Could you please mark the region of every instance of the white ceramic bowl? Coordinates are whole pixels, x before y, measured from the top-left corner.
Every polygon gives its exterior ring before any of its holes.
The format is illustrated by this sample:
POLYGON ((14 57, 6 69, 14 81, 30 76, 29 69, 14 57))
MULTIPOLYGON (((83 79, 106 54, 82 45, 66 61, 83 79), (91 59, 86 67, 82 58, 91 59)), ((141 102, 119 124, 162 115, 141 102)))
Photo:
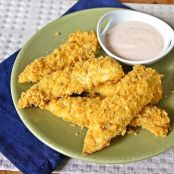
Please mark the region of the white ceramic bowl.
POLYGON ((117 10, 106 13, 104 16, 102 16, 97 25, 97 35, 99 42, 101 46, 108 55, 124 63, 129 65, 142 64, 151 64, 159 60, 164 57, 164 56, 170 52, 174 45, 174 32, 173 30, 168 24, 161 20, 157 18, 147 14, 130 10, 117 10), (164 47, 160 54, 153 58, 146 60, 140 60, 142 61, 134 60, 128 60, 120 57, 114 54, 106 48, 105 37, 108 30, 117 24, 128 21, 136 21, 143 22, 149 24, 153 27, 158 31, 159 31, 163 38, 164 42, 164 47))

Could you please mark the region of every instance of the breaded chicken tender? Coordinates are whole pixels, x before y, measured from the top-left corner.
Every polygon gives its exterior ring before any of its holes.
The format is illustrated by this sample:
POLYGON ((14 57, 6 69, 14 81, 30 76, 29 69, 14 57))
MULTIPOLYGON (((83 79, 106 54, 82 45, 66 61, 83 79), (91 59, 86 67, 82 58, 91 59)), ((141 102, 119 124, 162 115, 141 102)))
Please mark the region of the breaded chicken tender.
POLYGON ((81 127, 89 127, 90 121, 93 116, 95 116, 95 113, 96 111, 99 107, 101 103, 102 99, 100 97, 94 96, 96 97, 66 97, 52 100, 44 106, 44 110, 45 109, 49 111, 53 114, 63 119, 81 127))
POLYGON ((84 62, 80 62, 75 65, 74 67, 70 68, 66 68, 65 70, 61 71, 57 71, 48 76, 45 77, 40 80, 40 82, 34 85, 29 89, 25 92, 23 92, 19 101, 19 107, 22 108, 28 107, 33 105, 34 106, 38 106, 42 108, 46 102, 47 102, 52 99, 56 98, 70 95, 74 93, 76 94, 80 94, 85 91, 89 91, 104 83, 108 81, 112 81, 114 83, 121 79, 124 75, 121 65, 114 60, 109 57, 102 57, 102 56, 97 58, 88 60, 84 62))
POLYGON ((76 62, 83 61, 94 58, 98 51, 100 47, 97 38, 96 33, 92 31, 88 32, 77 32, 70 34, 68 40, 65 44, 61 45, 59 49, 55 49, 52 53, 44 57, 39 58, 34 60, 31 64, 29 64, 19 76, 19 80, 17 80, 21 83, 26 83, 33 82, 33 83, 37 82, 47 75, 48 75, 56 71, 65 69, 67 67, 74 66, 76 62))
MULTIPOLYGON (((116 94, 123 95, 129 94, 129 90, 128 92, 129 87, 127 84, 126 86, 127 82, 127 81, 125 81, 125 87, 123 90, 119 89, 123 87, 120 86, 120 87, 116 84, 114 84, 110 82, 104 84, 97 87, 93 90, 94 93, 98 93, 103 96, 107 97, 111 97, 116 94)), ((156 92, 154 96, 152 102, 151 100, 151 104, 155 104, 158 103, 158 102, 162 97, 163 92, 162 83, 160 78, 158 78, 156 83, 157 83, 160 85, 154 86, 156 85, 152 86, 155 88, 156 92)), ((144 67, 140 66, 138 67, 136 67, 137 74, 140 73, 140 74, 144 71, 144 67)), ((155 70, 151 69, 152 68, 147 68, 146 71, 148 75, 148 73, 152 73, 154 74, 156 73, 155 70)), ((155 83, 152 79, 151 81, 148 82, 152 83, 155 83)), ((137 76, 137 78, 141 78, 141 76, 137 76)), ((146 76, 146 74, 142 74, 144 75, 145 78, 146 76)), ((129 78, 129 76, 124 77, 127 78, 129 78)), ((159 76, 161 76, 160 74, 159 76)))
POLYGON ((134 118, 133 119, 130 123, 130 125, 135 127, 140 126, 145 129, 149 130, 152 133, 157 136, 164 137, 166 136, 170 128, 170 120, 166 111, 160 109, 155 106, 146 106, 148 107, 144 107, 142 111, 134 118))
MULTIPOLYGON (((101 98, 97 96, 93 96, 95 97, 70 97, 55 99, 52 100, 43 108, 49 111, 53 114, 63 119, 81 127, 86 127, 88 128, 90 123, 94 116, 96 111, 98 110, 102 102, 101 98)), ((160 109, 155 106, 147 106, 143 108, 143 109, 138 115, 134 117, 132 121, 128 124, 135 127, 140 126, 145 129, 149 130, 152 133, 157 136, 164 137, 166 136, 169 130, 170 126, 170 120, 166 111, 160 109)))
POLYGON ((161 78, 159 74, 154 70, 150 68, 146 68, 140 65, 136 65, 131 72, 122 79, 117 84, 117 92, 111 97, 106 97, 102 102, 99 109, 96 112, 90 124, 84 141, 83 154, 90 154, 94 152, 102 149, 110 144, 111 139, 118 135, 124 135, 126 131, 126 127, 137 114, 147 105, 153 101, 158 102, 161 97, 160 93, 157 89, 161 90, 161 78))

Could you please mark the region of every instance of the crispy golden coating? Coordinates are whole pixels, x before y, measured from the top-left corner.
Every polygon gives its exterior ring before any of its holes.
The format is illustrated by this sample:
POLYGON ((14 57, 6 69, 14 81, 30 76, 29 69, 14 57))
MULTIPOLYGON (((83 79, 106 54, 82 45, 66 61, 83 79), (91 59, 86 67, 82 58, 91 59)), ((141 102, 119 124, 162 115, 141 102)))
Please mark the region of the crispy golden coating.
MULTIPOLYGON (((116 94, 123 95, 129 94, 129 86, 127 85, 127 81, 125 81, 124 89, 123 90, 119 89, 122 88, 121 86, 119 87, 116 85, 110 82, 104 84, 97 87, 93 90, 93 92, 101 94, 103 96, 111 97, 116 94)), ((158 75, 158 78, 156 79, 151 79, 150 78, 149 83, 152 83, 152 85, 153 86, 155 91, 156 91, 155 95, 153 97, 153 101, 152 99, 151 104, 156 104, 162 97, 163 91, 161 79, 161 75, 156 74, 158 73, 156 71, 150 68, 147 68, 146 71, 144 71, 144 67, 140 66, 136 66, 136 72, 141 74, 142 72, 142 71, 147 72, 147 76, 150 72, 151 73, 155 76, 152 76, 152 78, 157 76, 155 75, 158 75), (154 84, 153 83, 157 83, 159 85, 153 85, 154 84), (154 81, 152 80, 156 80, 156 82, 154 81)), ((146 78, 146 74, 144 72, 143 76, 146 78)), ((129 81, 129 76, 124 77, 127 78, 129 81)), ((141 76, 137 76, 137 78, 142 78, 141 76)), ((131 77, 135 77, 135 75, 131 77)), ((132 82, 134 83, 133 80, 132 82)))
POLYGON ((99 97, 63 97, 65 98, 54 99, 52 100, 44 106, 44 110, 45 109, 49 111, 55 115, 62 118, 66 121, 68 121, 81 127, 89 127, 90 121, 93 116, 95 116, 95 113, 96 111, 99 107, 101 103, 102 99, 99 97))
POLYGON ((21 83, 37 82, 47 75, 51 74, 53 72, 60 70, 62 70, 67 67, 74 66, 76 62, 83 61, 94 58, 95 55, 98 51, 100 47, 96 36, 96 33, 92 31, 88 32, 77 32, 70 34, 70 35, 66 44, 61 45, 59 49, 55 49, 52 53, 44 57, 39 58, 34 60, 31 64, 29 64, 19 76, 19 80, 17 80, 21 83))
POLYGON ((97 53, 98 50, 99 52, 100 46, 95 32, 91 31, 90 32, 82 31, 84 32, 78 31, 73 33, 72 33, 69 35, 68 42, 72 42, 75 43, 80 46, 83 47, 83 48, 86 52, 85 51, 86 55, 92 55, 97 53))
POLYGON ((83 154, 90 154, 103 148, 109 145, 112 138, 118 135, 124 135, 126 131, 126 127, 137 114, 141 111, 143 107, 150 103, 152 101, 158 101, 161 97, 158 90, 161 85, 161 79, 159 74, 154 70, 150 68, 146 68, 140 65, 136 65, 132 71, 117 83, 117 92, 111 97, 106 97, 102 102, 99 109, 97 111, 90 124, 84 141, 83 154))
MULTIPOLYGON (((55 115, 62 118, 66 121, 68 121, 81 127, 86 127, 88 128, 91 121, 95 115, 95 113, 99 108, 103 100, 99 97, 94 97, 96 96, 92 97, 69 97, 51 100, 44 108, 45 109, 51 112, 55 115)), ((128 124, 135 127, 140 126, 143 128, 148 130, 152 133, 157 136, 164 137, 166 136, 169 130, 170 126, 170 120, 166 111, 160 109, 155 106, 147 106, 143 108, 143 110, 128 124)))
POLYGON ((148 130, 152 133, 157 136, 164 137, 166 136, 169 130, 170 126, 170 120, 166 111, 160 109, 155 106, 146 106, 148 107, 144 107, 142 111, 134 118, 133 119, 130 123, 130 125, 135 127, 137 126, 141 126, 143 128, 148 130))
POLYGON ((76 64, 73 68, 67 68, 62 71, 57 71, 48 76, 45 77, 40 80, 41 81, 30 88, 30 89, 23 93, 22 93, 21 97, 19 101, 19 107, 22 108, 28 107, 33 105, 36 106, 43 107, 44 103, 52 99, 73 94, 74 93, 79 94, 83 92, 84 91, 89 91, 104 83, 108 81, 113 81, 111 82, 115 83, 123 77, 124 73, 122 69, 121 65, 114 60, 109 57, 104 57, 100 57, 95 59, 91 59, 84 62, 80 62, 76 64))

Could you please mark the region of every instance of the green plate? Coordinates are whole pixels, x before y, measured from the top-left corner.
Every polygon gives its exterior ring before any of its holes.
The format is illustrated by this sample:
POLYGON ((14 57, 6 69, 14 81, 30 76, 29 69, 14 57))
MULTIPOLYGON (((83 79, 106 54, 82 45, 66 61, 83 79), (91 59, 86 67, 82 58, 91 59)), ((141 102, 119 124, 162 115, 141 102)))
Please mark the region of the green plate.
MULTIPOLYGON (((74 135, 82 130, 78 127, 73 127, 68 123, 44 110, 41 110, 37 108, 29 108, 21 110, 17 109, 17 103, 22 91, 26 90, 30 85, 22 85, 17 82, 19 74, 26 66, 36 58, 47 54, 57 47, 67 39, 68 34, 77 30, 95 30, 96 28, 97 22, 101 16, 107 12, 116 9, 110 8, 103 8, 99 9, 95 9, 82 11, 71 14, 58 19, 47 25, 39 31, 28 41, 20 52, 15 62, 12 73, 11 80, 11 87, 13 102, 20 117, 29 130, 40 140, 52 148, 61 153, 71 157, 94 162, 101 163, 122 163, 140 160, 151 157, 165 151, 174 146, 174 133, 173 129, 166 138, 162 138, 156 137, 147 131, 142 129, 137 136, 131 135, 127 135, 123 137, 117 137, 113 139, 110 146, 102 150, 91 155, 85 156, 82 155, 83 139, 84 141, 85 134, 74 135), (55 36, 55 32, 61 32, 61 36, 55 36)), ((160 73, 164 74, 164 86, 166 98, 163 99, 159 105, 167 110, 172 121, 172 129, 174 126, 173 122, 174 118, 173 114, 174 108, 174 94, 170 91, 174 90, 174 51, 173 51, 159 62, 153 65, 160 73)))

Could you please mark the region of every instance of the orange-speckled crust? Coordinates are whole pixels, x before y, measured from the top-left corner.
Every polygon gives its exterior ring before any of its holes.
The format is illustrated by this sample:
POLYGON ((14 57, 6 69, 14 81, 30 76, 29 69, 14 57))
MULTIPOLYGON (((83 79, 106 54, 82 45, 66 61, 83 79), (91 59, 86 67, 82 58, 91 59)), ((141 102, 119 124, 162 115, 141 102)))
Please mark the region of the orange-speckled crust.
POLYGON ((84 141, 83 154, 90 154, 103 148, 109 145, 111 139, 119 134, 124 135, 126 131, 126 127, 131 121, 143 108, 145 106, 154 100, 155 102, 160 99, 157 89, 158 89, 158 86, 161 86, 161 80, 160 76, 156 71, 149 68, 146 69, 145 67, 140 65, 136 65, 133 70, 116 84, 117 92, 111 97, 106 97, 102 102, 99 109, 97 111, 90 124, 84 141))
POLYGON ((23 93, 22 93, 21 97, 19 101, 19 107, 22 108, 28 107, 33 105, 43 107, 44 103, 52 99, 56 98, 70 95, 74 93, 79 94, 83 92, 84 91, 89 91, 104 83, 108 81, 112 81, 114 83, 121 79, 124 75, 121 65, 114 60, 109 57, 104 57, 100 57, 95 59, 91 59, 84 62, 80 62, 76 64, 73 68, 67 68, 62 71, 57 71, 48 76, 41 79, 40 82, 31 87, 30 89, 23 93))
POLYGON ((166 111, 160 109, 155 106, 146 106, 148 107, 144 107, 142 111, 131 121, 130 125, 135 127, 137 126, 141 126, 143 128, 148 130, 152 133, 157 136, 164 137, 166 136, 170 128, 170 120, 166 111))
POLYGON ((52 73, 59 70, 62 70, 67 67, 74 66, 76 62, 83 61, 94 58, 100 47, 97 38, 96 33, 92 31, 88 32, 77 32, 70 34, 70 35, 67 42, 66 43, 61 45, 59 49, 55 49, 52 53, 44 57, 39 58, 34 60, 31 64, 29 64, 19 76, 19 82, 22 83, 37 82, 43 78, 43 77, 52 73))
MULTIPOLYGON (((142 74, 143 78, 146 78, 146 73, 149 74, 149 73, 152 74, 152 78, 149 81, 149 83, 152 83, 152 87, 154 87, 154 91, 156 91, 151 102, 151 104, 155 104, 159 102, 159 101, 162 97, 163 91, 161 79, 161 75, 158 74, 157 71, 151 68, 146 68, 146 71, 144 66, 138 66, 140 65, 136 66, 136 71, 137 73, 132 74, 132 72, 128 73, 131 74, 132 78, 135 78, 136 76, 136 74, 142 74), (159 84, 157 85, 153 85, 153 83, 159 84), (153 79, 154 78, 156 79, 153 79)), ((116 94, 123 95, 129 94, 129 86, 125 84, 128 82, 125 80, 124 90, 120 90, 121 86, 119 87, 117 87, 119 86, 109 82, 99 86, 93 90, 95 92, 100 94, 104 96, 111 97, 116 94)), ((126 76, 125 79, 129 80, 129 76, 126 76)), ((142 78, 141 76, 137 76, 137 78, 142 78)))

